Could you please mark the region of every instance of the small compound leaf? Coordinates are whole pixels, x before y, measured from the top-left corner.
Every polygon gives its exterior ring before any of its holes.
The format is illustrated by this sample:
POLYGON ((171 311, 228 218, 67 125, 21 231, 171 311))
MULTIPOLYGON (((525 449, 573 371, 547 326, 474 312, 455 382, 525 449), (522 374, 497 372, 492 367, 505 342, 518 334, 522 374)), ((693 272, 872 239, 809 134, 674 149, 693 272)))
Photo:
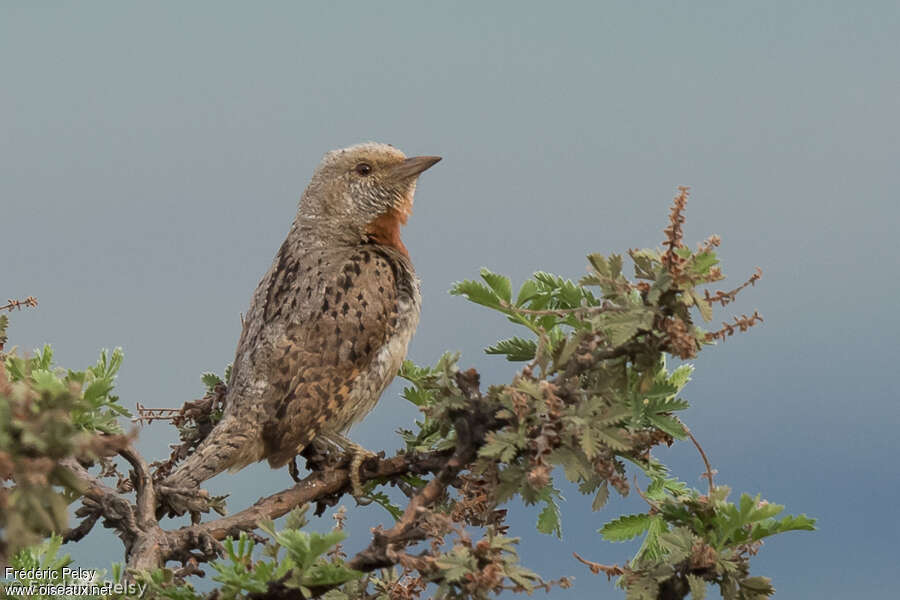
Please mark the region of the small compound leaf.
POLYGON ((486 268, 482 268, 480 274, 496 295, 507 303, 511 301, 511 283, 508 277, 492 272, 486 268))
POLYGON ((507 339, 502 340, 485 349, 485 353, 493 355, 506 355, 507 360, 511 362, 533 360, 537 349, 537 343, 533 340, 528 340, 517 337, 507 339))
POLYGON ((690 589, 691 596, 691 600, 705 600, 707 589, 707 582, 701 577, 691 574, 687 574, 687 578, 690 589))
POLYGON ((494 291, 485 285, 478 282, 466 280, 455 284, 450 291, 450 295, 461 295, 466 297, 472 302, 493 308, 500 308, 500 300, 494 291))
POLYGON ((598 531, 605 540, 616 542, 625 541, 636 537, 647 531, 650 526, 652 518, 649 514, 635 514, 623 516, 607 523, 598 531))

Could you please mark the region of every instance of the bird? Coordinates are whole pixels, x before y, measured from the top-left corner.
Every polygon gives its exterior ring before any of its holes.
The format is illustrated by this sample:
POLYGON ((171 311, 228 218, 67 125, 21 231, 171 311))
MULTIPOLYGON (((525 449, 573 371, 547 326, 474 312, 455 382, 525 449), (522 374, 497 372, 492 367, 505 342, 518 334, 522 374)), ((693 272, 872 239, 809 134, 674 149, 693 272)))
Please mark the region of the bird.
POLYGON ((356 453, 351 471, 355 496, 361 494, 358 470, 365 450, 344 437, 347 430, 370 412, 400 368, 419 320, 421 300, 419 282, 400 233, 412 211, 418 176, 442 159, 437 156, 408 156, 389 144, 369 142, 325 153, 303 194, 291 229, 257 287, 246 313, 226 389, 223 416, 209 434, 164 482, 172 488, 193 488, 225 470, 235 471, 264 459, 275 469, 291 463, 300 452, 315 441, 356 453))

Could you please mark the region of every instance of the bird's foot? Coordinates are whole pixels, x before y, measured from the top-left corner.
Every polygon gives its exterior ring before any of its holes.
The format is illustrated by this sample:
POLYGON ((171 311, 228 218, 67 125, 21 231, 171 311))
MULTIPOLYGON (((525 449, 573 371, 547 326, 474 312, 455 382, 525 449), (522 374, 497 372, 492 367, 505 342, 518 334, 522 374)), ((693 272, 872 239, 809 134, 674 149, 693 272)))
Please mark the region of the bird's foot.
POLYGON ((171 487, 164 484, 156 484, 158 506, 156 511, 158 519, 166 515, 170 517, 180 516, 190 512, 192 523, 199 522, 199 518, 202 513, 207 513, 212 510, 224 515, 225 507, 224 501, 226 497, 211 497, 205 489, 193 487, 171 487))
POLYGON ((378 459, 379 455, 370 451, 346 438, 339 435, 331 435, 326 438, 328 442, 344 451, 344 460, 349 460, 349 471, 351 483, 351 492, 359 505, 367 505, 371 503, 372 499, 368 497, 363 485, 361 478, 361 469, 366 461, 372 459, 378 459))
POLYGON ((352 494, 359 505, 364 506, 372 503, 374 501, 367 496, 361 481, 361 469, 364 462, 371 458, 378 458, 378 455, 354 443, 353 446, 347 449, 351 454, 351 459, 349 468, 352 490, 352 494))
POLYGON ((344 452, 344 446, 335 441, 323 436, 316 438, 302 450, 298 456, 303 457, 306 462, 306 468, 311 471, 316 472, 331 468, 337 468, 346 460, 343 456, 344 452))
POLYGON ((299 483, 301 480, 297 463, 296 455, 288 464, 289 473, 291 477, 295 483, 299 483))
POLYGON ((350 479, 351 493, 359 506, 365 506, 372 503, 372 500, 363 486, 362 479, 362 468, 366 461, 383 457, 385 453, 377 454, 364 448, 358 444, 349 440, 344 436, 336 434, 322 435, 318 442, 328 444, 342 452, 343 456, 341 462, 347 461, 347 465, 350 470, 350 479))

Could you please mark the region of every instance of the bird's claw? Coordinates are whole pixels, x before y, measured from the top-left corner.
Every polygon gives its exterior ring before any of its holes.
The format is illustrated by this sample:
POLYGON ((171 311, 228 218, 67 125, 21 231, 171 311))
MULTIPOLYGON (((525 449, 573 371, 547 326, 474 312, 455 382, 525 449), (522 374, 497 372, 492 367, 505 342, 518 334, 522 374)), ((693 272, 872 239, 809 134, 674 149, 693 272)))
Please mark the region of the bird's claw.
POLYGON ((289 462, 288 467, 289 473, 291 477, 295 483, 299 483, 301 480, 297 463, 296 456, 289 462))
POLYGON ((362 484, 361 477, 361 469, 364 461, 370 458, 377 458, 377 455, 359 446, 356 446, 350 450, 352 456, 349 468, 352 490, 352 494, 359 506, 365 506, 372 503, 373 499, 367 496, 362 484))
POLYGON ((362 482, 361 470, 365 461, 373 458, 378 459, 379 455, 370 451, 340 435, 322 436, 321 440, 344 452, 341 462, 349 460, 348 464, 351 487, 351 493, 359 505, 364 506, 372 503, 373 499, 368 496, 362 482))

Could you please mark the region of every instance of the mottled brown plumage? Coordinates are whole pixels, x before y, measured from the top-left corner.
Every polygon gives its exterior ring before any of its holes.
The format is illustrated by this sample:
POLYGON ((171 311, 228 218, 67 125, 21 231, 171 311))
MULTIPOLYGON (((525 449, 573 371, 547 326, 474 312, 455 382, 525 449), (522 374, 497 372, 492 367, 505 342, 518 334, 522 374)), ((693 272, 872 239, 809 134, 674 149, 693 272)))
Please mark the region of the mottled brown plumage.
POLYGON ((197 449, 166 481, 170 486, 192 487, 226 469, 237 469, 265 458, 273 468, 283 466, 316 438, 343 445, 343 433, 371 410, 398 370, 418 321, 420 300, 417 278, 398 232, 410 213, 418 175, 438 161, 438 157, 407 158, 398 149, 382 144, 368 143, 325 154, 302 198, 293 226, 254 294, 244 322, 228 387, 224 417, 197 449))

